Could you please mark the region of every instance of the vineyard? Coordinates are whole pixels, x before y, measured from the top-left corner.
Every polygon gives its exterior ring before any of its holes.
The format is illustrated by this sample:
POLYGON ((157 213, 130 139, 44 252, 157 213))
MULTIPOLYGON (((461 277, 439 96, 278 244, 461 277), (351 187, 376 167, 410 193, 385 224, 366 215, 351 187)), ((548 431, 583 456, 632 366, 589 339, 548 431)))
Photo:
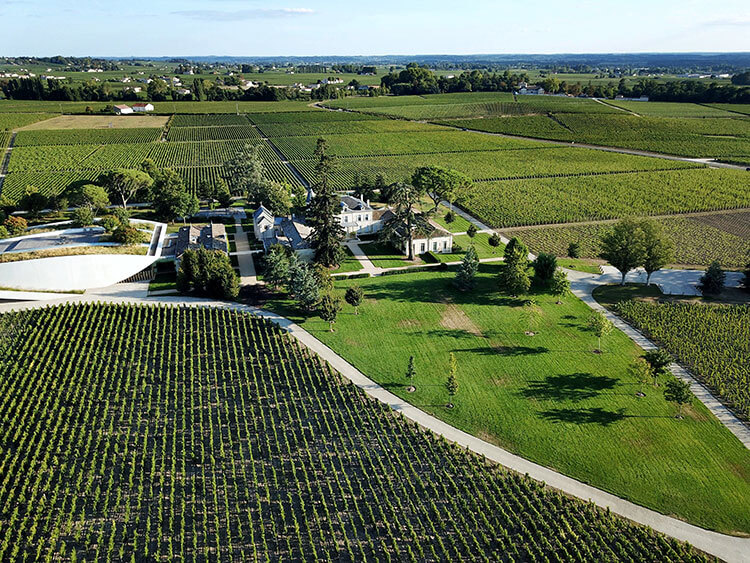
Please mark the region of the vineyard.
POLYGON ((0 113, 0 131, 11 130, 53 117, 53 114, 41 113, 0 113))
MULTIPOLYGON (((374 135, 370 134, 359 134, 337 135, 326 137, 331 154, 341 157, 348 157, 436 153, 449 153, 491 151, 524 148, 547 149, 537 142, 503 138, 449 130, 405 132, 397 135, 389 134, 374 135)), ((312 136, 304 137, 278 137, 273 139, 274 144, 291 160, 313 159, 318 137, 312 136)))
POLYGON ((548 115, 476 119, 463 119, 438 122, 456 127, 483 131, 548 139, 638 149, 685 156, 716 158, 742 157, 750 159, 750 119, 721 118, 685 119, 637 117, 630 115, 598 115, 574 113, 548 115))
POLYGON ((679 361, 687 366, 702 380, 728 402, 744 417, 750 417, 750 305, 729 305, 725 306, 679 303, 649 303, 633 300, 620 303, 617 308, 620 315, 667 348, 679 361))
POLYGON ((307 136, 321 136, 358 134, 367 133, 375 134, 394 133, 403 133, 419 131, 434 131, 443 129, 434 125, 400 120, 371 120, 367 121, 345 121, 317 122, 301 121, 286 123, 263 123, 257 127, 268 137, 307 136))
MULTIPOLYGON (((175 168, 175 171, 179 173, 183 178, 187 187, 194 191, 198 187, 201 182, 215 183, 221 178, 226 178, 227 174, 223 166, 219 165, 214 166, 188 167, 175 168)), ((287 167, 279 161, 265 161, 264 164, 268 177, 274 181, 283 182, 293 185, 299 185, 299 181, 287 167)))
POLYGON ((102 171, 76 171, 74 172, 15 172, 6 176, 2 188, 2 195, 6 196, 12 201, 18 201, 24 194, 27 186, 34 186, 45 195, 50 196, 62 193, 72 184, 82 181, 95 181, 100 175, 102 171))
POLYGON ((276 328, 262 320, 221 309, 85 305, 71 305, 0 316, 3 372, 0 412, 2 419, 0 560, 340 560, 456 560, 641 561, 698 561, 703 557, 686 547, 487 463, 424 432, 339 378, 276 328))
POLYGON ((78 145, 149 143, 157 141, 160 137, 162 129, 157 128, 118 128, 114 129, 82 129, 60 130, 31 130, 18 132, 15 145, 19 146, 62 145, 78 145))
POLYGON ((224 126, 181 127, 172 127, 169 131, 167 137, 167 141, 189 141, 196 142, 201 141, 234 140, 260 139, 260 135, 255 127, 248 125, 228 125, 224 126))
MULTIPOLYGON (((332 178, 333 186, 342 189, 350 187, 355 173, 374 175, 380 173, 388 182, 399 181, 411 176, 416 167, 430 165, 444 166, 462 172, 475 180, 489 181, 493 180, 534 179, 534 183, 541 182, 543 178, 553 178, 576 177, 577 182, 584 183, 578 179, 590 176, 626 173, 630 174, 640 171, 655 171, 667 169, 696 168, 697 164, 675 161, 667 161, 645 157, 607 153, 585 149, 553 147, 538 147, 540 148, 493 151, 465 151, 456 153, 418 154, 399 156, 358 157, 356 163, 340 162, 332 178)), ((297 160, 292 163, 309 182, 315 182, 315 162, 311 160, 297 160)), ((505 203, 494 199, 481 202, 487 205, 501 205, 505 203)), ((479 187, 471 195, 479 193, 485 188, 479 187)), ((547 205, 552 207, 556 202, 548 200, 547 205)), ((745 192, 736 185, 734 191, 745 192)), ((344 138, 341 146, 345 148, 344 138)))
POLYGON ((372 116, 355 113, 323 111, 319 109, 309 108, 315 110, 302 113, 289 112, 285 113, 256 113, 247 116, 254 124, 259 125, 270 123, 295 123, 299 122, 312 123, 322 123, 373 120, 383 119, 376 116, 372 116))
POLYGON ((245 115, 218 114, 199 114, 195 115, 183 114, 176 114, 172 121, 172 127, 196 127, 219 126, 245 126, 249 125, 249 121, 245 115))
MULTIPOLYGON (((657 220, 666 235, 674 244, 674 264, 700 266, 706 266, 717 260, 724 268, 743 268, 750 259, 750 233, 743 237, 732 233, 732 229, 738 231, 747 226, 747 215, 739 212, 695 217, 661 218, 657 220)), ((598 258, 600 251, 600 241, 603 234, 612 228, 612 224, 594 224, 570 225, 554 227, 530 228, 504 231, 505 236, 516 236, 526 243, 534 253, 544 252, 566 257, 569 243, 576 241, 579 245, 581 258, 598 258)))
MULTIPOLYGON (((649 215, 742 208, 750 206, 750 192, 747 188, 746 172, 735 170, 690 169, 639 173, 529 180, 515 180, 477 183, 460 205, 492 227, 504 227, 612 219, 628 215, 649 215)), ((527 151, 535 154, 539 151, 527 151)))
MULTIPOLYGON (((728 113, 722 109, 700 104, 672 102, 643 102, 621 101, 616 100, 608 102, 613 105, 644 116, 667 117, 729 117, 728 113)), ((731 103, 730 108, 736 106, 731 103)))

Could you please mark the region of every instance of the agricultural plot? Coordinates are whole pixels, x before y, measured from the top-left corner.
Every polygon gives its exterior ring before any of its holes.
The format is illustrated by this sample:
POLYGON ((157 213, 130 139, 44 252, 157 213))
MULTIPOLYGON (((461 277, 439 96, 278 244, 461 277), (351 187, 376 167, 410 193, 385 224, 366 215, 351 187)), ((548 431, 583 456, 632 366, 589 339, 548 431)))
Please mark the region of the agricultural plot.
POLYGON ((195 142, 225 140, 237 140, 260 139, 260 135, 257 129, 248 124, 246 125, 210 126, 196 127, 171 127, 167 135, 167 141, 178 142, 195 142))
POLYGON ((48 119, 54 116, 54 114, 42 113, 0 113, 0 131, 11 130, 26 126, 34 123, 48 119))
MULTIPOLYGON (((460 205, 485 223, 494 227, 504 227, 612 219, 630 215, 653 215, 750 207, 750 192, 747 188, 747 172, 723 169, 688 169, 676 170, 530 180, 515 180, 477 183, 460 205)), ((541 151, 526 151, 533 155, 541 151)))
POLYGON ((158 128, 118 128, 116 129, 88 129, 66 130, 23 130, 18 132, 15 143, 16 146, 64 145, 126 144, 135 143, 151 143, 157 141, 160 137, 162 130, 158 128))
MULTIPOLYGON (((742 229, 749 230, 747 214, 737 213, 729 213, 696 217, 677 217, 656 219, 665 233, 674 243, 674 265, 706 266, 714 261, 718 261, 724 268, 742 268, 750 259, 750 233, 743 237, 726 230, 712 226, 712 222, 742 229)), ((600 251, 600 238, 612 227, 610 223, 571 225, 503 231, 506 236, 516 236, 526 243, 534 253, 544 252, 566 257, 569 243, 574 242, 580 244, 580 257, 585 258, 598 258, 600 251)))
POLYGON ((405 400, 470 433, 629 500, 710 528, 743 533, 750 530, 750 516, 746 507, 750 499, 750 452, 697 401, 687 410, 685 420, 675 420, 676 407, 664 400, 662 389, 645 388, 646 397, 637 397, 638 381, 627 371, 630 364, 642 351, 619 330, 603 339, 604 354, 591 353, 598 341, 587 327, 589 306, 569 295, 560 306, 551 294, 533 292, 538 311, 532 315, 522 299, 514 299, 497 291, 498 264, 482 263, 475 290, 463 293, 453 287, 454 272, 433 271, 336 282, 335 291, 340 296, 350 284, 362 286, 365 297, 358 316, 344 309, 331 334, 327 323, 314 316, 302 317, 288 300, 268 304, 297 322, 371 378, 405 400), (449 351, 457 357, 459 389, 452 409, 445 409, 449 351), (413 354, 417 373, 413 381, 406 381, 404 371, 413 354), (406 390, 409 384, 417 388, 412 394, 406 390))
POLYGON ((744 156, 750 157, 750 120, 725 118, 680 119, 670 118, 648 118, 625 115, 592 115, 568 113, 549 116, 530 116, 442 121, 444 125, 490 132, 558 140, 637 149, 693 157, 722 158, 744 156))
MULTIPOLYGON (((359 134, 337 135, 326 137, 332 155, 339 157, 386 156, 410 154, 476 152, 480 151, 513 150, 521 148, 546 148, 538 142, 503 138, 452 130, 440 130, 436 131, 406 132, 398 134, 359 134)), ((289 160, 313 159, 318 137, 312 135, 304 137, 275 137, 273 142, 289 160)))
POLYGON ((473 92, 471 93, 455 93, 443 94, 398 96, 360 97, 349 97, 325 102, 326 107, 349 109, 367 109, 377 107, 452 104, 468 104, 502 102, 514 102, 514 97, 512 93, 502 92, 473 92))
POLYGON ((750 115, 750 104, 705 104, 710 107, 726 111, 732 113, 738 113, 746 115, 750 115))
MULTIPOLYGON (((589 149, 559 147, 549 148, 545 147, 536 149, 512 149, 496 151, 467 151, 458 153, 416 154, 404 156, 359 157, 354 166, 341 161, 332 178, 335 188, 346 189, 350 187, 355 173, 373 176, 381 172, 388 182, 399 181, 411 176, 416 167, 428 165, 444 166, 464 173, 475 180, 501 180, 523 178, 567 177, 574 176, 583 178, 588 175, 606 175, 641 171, 684 168, 696 168, 696 164, 603 152, 589 149)), ((315 181, 315 162, 311 160, 297 160, 292 163, 310 183, 315 181)), ((552 201, 548 201, 547 205, 552 205, 552 201)), ((487 201, 488 206, 494 201, 487 201)))
POLYGON ((315 108, 309 108, 315 110, 302 113, 289 112, 255 113, 247 117, 255 124, 260 125, 271 123, 295 123, 299 122, 310 123, 320 123, 373 120, 383 119, 376 116, 372 116, 356 113, 327 111, 315 108))
POLYGON ((661 117, 728 117, 731 115, 722 109, 700 104, 672 102, 646 102, 618 101, 606 101, 610 104, 644 116, 661 117))
MULTIPOLYGON (((202 101, 184 101, 180 102, 153 102, 155 113, 168 115, 176 113, 199 114, 233 114, 252 113, 317 111, 312 107, 308 106, 308 102, 302 101, 202 101)), ((66 102, 11 100, 1 100, 0 105, 0 113, 37 113, 41 112, 83 114, 90 108, 95 112, 105 111, 112 104, 108 102, 66 102)), ((125 120, 135 116, 124 116, 125 120)), ((117 117, 115 116, 101 116, 105 117, 117 117)))
POLYGON ((198 142, 171 142, 154 144, 148 157, 155 161, 157 167, 203 166, 210 165, 222 165, 233 157, 249 142, 258 147, 260 157, 264 160, 278 160, 276 153, 264 142, 258 138, 257 142, 246 140, 198 142))
MULTIPOLYGON (((108 130, 115 129, 145 129, 162 128, 167 124, 169 117, 152 115, 127 115, 123 116, 111 115, 60 115, 22 127, 25 131, 48 130, 61 130, 104 129, 108 130)), ((46 102, 36 102, 42 104, 46 102)))
POLYGON ((377 134, 411 132, 422 131, 433 131, 447 128, 440 127, 430 124, 420 123, 398 120, 383 119, 383 120, 340 121, 324 122, 310 122, 304 121, 284 123, 265 123, 258 126, 259 130, 269 137, 306 136, 321 136, 359 134, 368 133, 377 134))
POLYGON ((220 114, 198 114, 194 115, 188 114, 177 114, 172 118, 171 127, 195 127, 218 126, 246 126, 250 124, 248 118, 244 115, 220 114))
MULTIPOLYGON (((197 189, 201 182, 216 183, 221 177, 226 179, 227 173, 223 166, 219 165, 212 166, 176 167, 175 171, 179 173, 183 178, 187 187, 193 190, 197 189)), ((287 167, 277 159, 276 161, 265 161, 264 165, 269 178, 278 182, 285 182, 292 185, 300 185, 299 181, 287 167)), ((238 193, 234 195, 244 195, 238 193)))
POLYGON ((732 405, 741 416, 750 418, 750 305, 732 305, 726 306, 680 303, 650 303, 637 300, 621 302, 616 308, 620 315, 667 348, 679 361, 687 366, 704 382, 732 405))
POLYGON ((72 184, 83 181, 94 181, 100 176, 101 171, 87 170, 89 171, 61 172, 14 172, 7 175, 2 185, 2 195, 6 196, 13 202, 17 201, 24 195, 27 186, 33 186, 46 196, 53 196, 61 194, 72 184))
POLYGON ((3 315, 0 365, 4 366, 0 412, 6 423, 0 430, 5 446, 0 453, 3 481, 0 504, 13 508, 5 518, 0 545, 0 559, 130 560, 134 559, 303 560, 466 559, 578 561, 619 560, 701 561, 705 558, 683 545, 484 462, 419 429, 341 380, 280 330, 259 319, 216 308, 174 308, 107 305, 73 305, 3 315))

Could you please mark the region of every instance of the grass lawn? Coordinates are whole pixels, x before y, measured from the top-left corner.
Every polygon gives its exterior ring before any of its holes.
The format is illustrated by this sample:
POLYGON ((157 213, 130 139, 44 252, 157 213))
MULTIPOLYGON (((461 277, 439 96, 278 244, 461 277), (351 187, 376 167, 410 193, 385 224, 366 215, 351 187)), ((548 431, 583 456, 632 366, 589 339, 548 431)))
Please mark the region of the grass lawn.
MULTIPOLYGON (((495 292, 498 264, 481 264, 477 287, 468 294, 453 289, 451 272, 429 272, 355 280, 366 294, 358 316, 347 306, 340 314, 333 334, 319 317, 301 318, 285 299, 270 302, 267 306, 294 319, 373 379, 401 397, 457 427, 528 458, 637 503, 721 532, 750 534, 750 452, 699 403, 691 405, 684 420, 675 419, 676 408, 664 400, 662 388, 645 387, 646 398, 637 398, 638 382, 628 374, 628 366, 641 351, 621 332, 615 331, 603 340, 604 354, 592 353, 597 341, 585 324, 591 309, 570 295, 558 306, 551 295, 534 294, 542 314, 531 324, 521 302, 495 292), (456 353, 459 387, 453 410, 445 407, 449 399, 445 388, 449 352, 456 353), (410 354, 416 358, 415 393, 408 393, 404 375, 410 354), (537 336, 524 334, 532 328, 537 336)), ((335 290, 341 293, 353 282, 337 281, 335 290)))
POLYGON ((348 247, 344 246, 343 249, 345 253, 346 257, 339 266, 339 268, 330 273, 346 273, 359 271, 363 269, 361 263, 354 256, 351 251, 348 247))
POLYGON ((455 220, 449 224, 445 219, 445 215, 448 210, 441 206, 438 211, 432 218, 435 222, 447 230, 453 233, 458 232, 466 232, 471 223, 454 212, 455 220))
POLYGON ((414 261, 409 261, 404 254, 402 254, 391 245, 378 242, 371 242, 373 243, 361 244, 360 247, 376 267, 385 268, 394 268, 415 265, 421 265, 425 262, 416 255, 414 261))
POLYGON ((600 274, 601 272, 599 264, 593 261, 583 259, 561 258, 557 257, 557 262, 558 266, 569 269, 594 274, 600 274))
POLYGON ((157 274, 154 280, 149 283, 149 291, 173 290, 177 291, 176 282, 176 272, 169 273, 163 273, 157 274))
POLYGON ((503 256, 505 246, 501 243, 498 247, 494 248, 490 246, 488 241, 490 236, 488 233, 477 233, 473 239, 467 235, 462 235, 454 236, 454 245, 459 245, 463 250, 463 252, 442 254, 440 253, 431 253, 439 262, 453 262, 462 260, 468 247, 473 243, 479 259, 492 258, 498 258, 503 256))
POLYGON ((233 238, 229 240, 228 244, 229 248, 229 252, 233 253, 236 252, 237 252, 236 243, 234 239, 235 238, 233 238))

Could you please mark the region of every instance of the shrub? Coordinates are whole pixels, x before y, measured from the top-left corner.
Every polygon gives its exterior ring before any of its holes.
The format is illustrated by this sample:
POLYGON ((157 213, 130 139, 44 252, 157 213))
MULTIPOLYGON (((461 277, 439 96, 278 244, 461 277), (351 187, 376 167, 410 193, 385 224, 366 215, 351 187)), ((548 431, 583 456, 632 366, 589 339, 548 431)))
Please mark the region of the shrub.
POLYGON ((455 220, 455 214, 454 212, 449 210, 445 215, 444 218, 446 222, 446 223, 450 224, 454 222, 455 220))
POLYGON ((11 236, 20 236, 27 230, 28 226, 27 220, 22 217, 18 216, 12 216, 7 218, 3 224, 6 229, 11 236))
POLYGON ((571 258, 579 258, 581 253, 580 246, 579 242, 571 242, 568 246, 567 255, 571 258))
POLYGON ((115 229, 111 237, 111 240, 120 244, 131 245, 139 244, 144 242, 144 236, 145 234, 133 227, 121 225, 115 229))
POLYGON ((0 225, 0 239, 7 238, 9 235, 8 231, 4 226, 0 225))
POLYGON ((115 231, 119 227, 123 225, 118 219, 115 215, 107 215, 101 218, 100 224, 105 230, 106 232, 111 233, 115 231))
POLYGON ((209 250, 202 247, 195 250, 187 250, 182 256, 177 277, 178 290, 184 293, 191 291, 197 294, 222 299, 235 299, 239 293, 239 282, 228 256, 220 251, 209 250))
POLYGON ((703 294, 712 295, 719 294, 724 289, 725 279, 725 274, 720 265, 716 260, 709 267, 701 278, 698 287, 703 294))
POLYGON ((557 268, 557 261, 555 256, 547 253, 540 253, 532 265, 534 269, 536 277, 538 278, 540 282, 547 284, 551 281, 557 268))
POLYGON ((88 227, 94 223, 94 213, 92 208, 88 206, 83 206, 75 209, 72 214, 73 218, 73 225, 79 227, 88 227))

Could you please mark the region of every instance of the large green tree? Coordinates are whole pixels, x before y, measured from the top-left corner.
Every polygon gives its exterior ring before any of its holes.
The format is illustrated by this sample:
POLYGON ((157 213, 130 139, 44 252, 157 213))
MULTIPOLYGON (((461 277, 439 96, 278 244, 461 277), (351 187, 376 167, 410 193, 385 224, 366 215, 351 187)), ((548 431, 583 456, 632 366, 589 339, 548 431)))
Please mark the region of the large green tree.
POLYGON ((601 238, 601 251, 600 256, 621 272, 621 285, 625 285, 625 278, 628 272, 643 264, 646 253, 645 235, 642 227, 642 223, 631 218, 624 218, 615 224, 613 228, 601 238))
POLYGON ((195 250, 187 250, 181 257, 177 280, 178 289, 184 293, 190 292, 215 298, 224 299, 235 299, 239 292, 239 280, 226 253, 215 250, 209 250, 201 247, 195 250))
POLYGON ((660 226, 655 222, 651 220, 644 220, 641 224, 641 229, 643 233, 644 255, 642 264, 647 274, 647 280, 646 285, 650 284, 651 275, 665 266, 673 259, 674 253, 674 246, 672 240, 666 236, 660 226))
POLYGON ((157 174, 152 187, 152 204, 157 215, 169 221, 179 218, 184 219, 197 213, 199 209, 199 203, 197 197, 186 189, 182 176, 171 169, 164 169, 157 174))
POLYGON ((465 175, 452 169, 436 166, 426 166, 417 168, 412 177, 411 182, 420 192, 425 193, 431 198, 434 204, 433 211, 437 211, 441 201, 446 200, 451 205, 461 197, 467 189, 471 187, 472 183, 471 179, 465 175))
POLYGON ((428 221, 427 217, 418 210, 418 205, 423 194, 418 188, 406 183, 395 183, 388 188, 393 216, 384 225, 379 234, 380 240, 389 242, 400 248, 407 244, 407 253, 409 260, 414 260, 414 254, 413 241, 416 235, 429 232, 432 228, 428 221))
POLYGON ((137 195, 139 191, 144 191, 151 187, 153 180, 151 176, 143 171, 130 169, 119 169, 110 173, 107 177, 106 183, 111 195, 120 199, 123 208, 127 208, 127 202, 137 195))
POLYGON ((315 261, 327 267, 333 267, 338 265, 343 257, 343 253, 340 243, 345 233, 338 216, 339 204, 339 198, 330 182, 330 177, 334 167, 334 161, 328 150, 328 143, 322 138, 318 138, 315 153, 316 161, 316 183, 314 187, 314 195, 307 208, 307 223, 312 229, 309 241, 315 250, 315 261))
POLYGON ((236 194, 244 194, 249 201, 257 202, 270 183, 266 168, 260 156, 258 145, 247 144, 223 165, 226 171, 226 179, 232 192, 236 194))

